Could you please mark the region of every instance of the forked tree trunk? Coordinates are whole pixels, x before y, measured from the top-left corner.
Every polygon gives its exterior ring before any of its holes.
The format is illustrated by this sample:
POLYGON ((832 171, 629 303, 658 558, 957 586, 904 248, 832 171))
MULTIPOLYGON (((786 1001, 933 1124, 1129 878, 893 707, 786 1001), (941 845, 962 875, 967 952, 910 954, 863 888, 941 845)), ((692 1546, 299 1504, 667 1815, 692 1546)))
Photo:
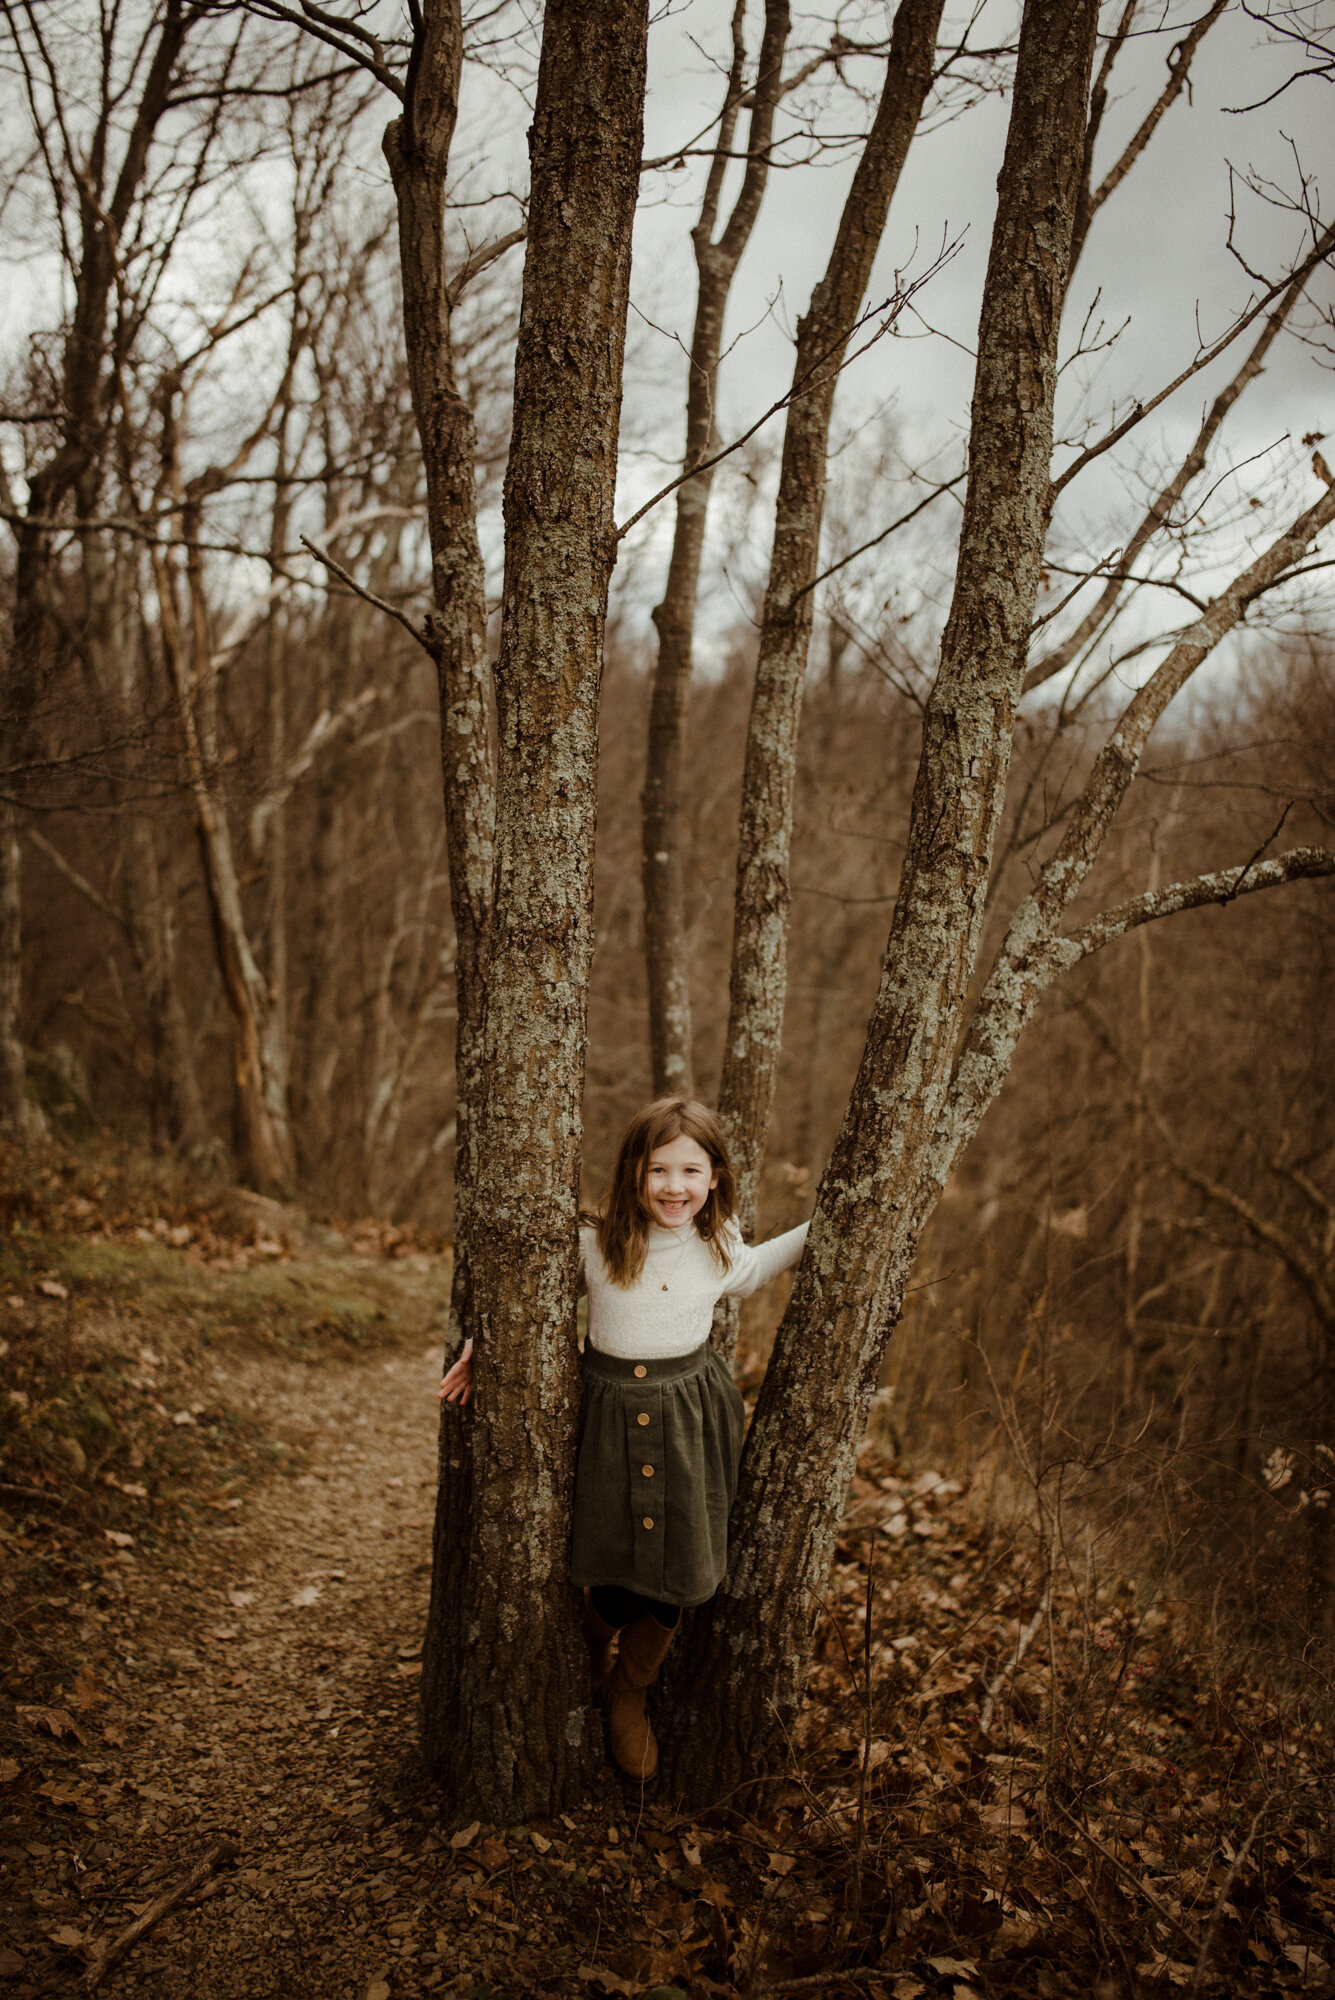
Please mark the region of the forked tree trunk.
POLYGON ((505 488, 506 561, 499 660, 496 888, 488 959, 483 1091, 477 1122, 467 1328, 475 1337, 475 1401, 457 1447, 472 1460, 460 1516, 437 1509, 435 1570, 424 1657, 422 1724, 426 1755, 455 1809, 511 1820, 551 1809, 585 1789, 598 1740, 567 1572, 578 1390, 574 1322, 576 1215, 592 906, 597 714, 608 586, 615 555, 613 503, 633 220, 640 172, 647 23, 647 0, 548 0, 532 131, 528 242, 515 374, 514 425, 505 488))
POLYGON ((849 336, 859 316, 892 198, 933 78, 936 38, 944 0, 901 0, 895 18, 882 97, 844 206, 829 263, 798 331, 793 381, 795 397, 787 413, 772 550, 743 774, 729 1002, 719 1106, 738 1183, 739 1211, 744 1231, 754 1228, 756 1194, 775 1091, 784 1019, 790 903, 789 865, 797 764, 797 740, 810 643, 824 506, 829 429, 834 398, 849 336))
MULTIPOLYGON (((652 614, 660 642, 651 697, 642 828, 642 872, 652 1074, 655 1093, 691 1094, 693 1069, 682 768, 698 586, 713 468, 687 479, 677 490, 674 540, 663 599, 652 614)), ((705 462, 717 447, 717 384, 724 320, 732 280, 760 209, 767 179, 775 108, 782 89, 782 64, 790 23, 787 0, 766 0, 765 27, 751 99, 745 174, 735 207, 718 241, 713 240, 723 182, 732 152, 738 113, 744 94, 746 0, 736 0, 733 21, 733 58, 718 138, 693 239, 698 275, 697 309, 688 370, 684 469, 705 462)))
POLYGON ((819 1195, 815 1220, 750 1431, 732 1523, 733 1555, 724 1587, 687 1636, 671 1749, 671 1780, 692 1797, 714 1796, 783 1768, 807 1677, 815 1620, 881 1356, 897 1319, 927 1208, 921 1174, 944 1105, 976 955, 1040 568, 1060 322, 1083 149, 1089 83, 1098 12, 1096 0, 1028 0, 1023 15, 1013 101, 980 324, 967 491, 953 600, 928 710, 901 884, 862 1063, 819 1195))

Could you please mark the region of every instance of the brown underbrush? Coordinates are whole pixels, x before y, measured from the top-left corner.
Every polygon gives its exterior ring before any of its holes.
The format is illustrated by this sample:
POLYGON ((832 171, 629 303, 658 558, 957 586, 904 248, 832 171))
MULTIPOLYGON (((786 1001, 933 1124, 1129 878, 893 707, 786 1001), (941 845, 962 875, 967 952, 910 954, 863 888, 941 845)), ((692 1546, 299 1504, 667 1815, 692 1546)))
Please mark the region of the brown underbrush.
POLYGON ((914 1461, 879 1410, 868 1436, 819 1619, 809 1701, 787 1770, 769 1792, 685 1815, 657 1788, 627 1788, 611 1771, 577 1811, 524 1826, 460 1826, 416 1760, 415 1698, 429 1569, 436 1337, 445 1267, 411 1244, 320 1240, 296 1211, 247 1216, 146 1171, 54 1156, 8 1187, 12 1228, 4 1243, 3 1619, 7 1656, 0 1728, 0 1976, 17 2000, 68 1992, 105 1964, 99 1991, 165 2000, 289 1995, 634 1996, 1001 1996, 1330 1993, 1335 1959, 1331 1728, 1317 1654, 1296 1657, 1189 1599, 1150 1510, 1109 1522, 1053 1477, 1026 1477, 1024 1430, 1004 1425, 972 1464, 914 1461), (113 1965, 104 1954, 142 1926, 113 1965))

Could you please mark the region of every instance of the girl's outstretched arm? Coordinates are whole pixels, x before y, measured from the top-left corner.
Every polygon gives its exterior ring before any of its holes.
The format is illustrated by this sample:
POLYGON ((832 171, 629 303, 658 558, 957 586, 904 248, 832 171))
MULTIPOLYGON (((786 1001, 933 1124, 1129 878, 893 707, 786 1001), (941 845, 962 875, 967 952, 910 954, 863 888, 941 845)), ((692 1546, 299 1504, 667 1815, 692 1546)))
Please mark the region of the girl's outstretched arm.
POLYGON ((471 1337, 465 1343, 459 1357, 443 1377, 438 1392, 438 1400, 456 1402, 465 1407, 471 1399, 473 1390, 473 1370, 472 1365, 473 1343, 471 1337))
POLYGON ((794 1266, 800 1260, 810 1224, 802 1223, 795 1228, 756 1246, 745 1245, 736 1233, 728 1244, 729 1268, 723 1291, 725 1296, 749 1297, 781 1272, 794 1266))

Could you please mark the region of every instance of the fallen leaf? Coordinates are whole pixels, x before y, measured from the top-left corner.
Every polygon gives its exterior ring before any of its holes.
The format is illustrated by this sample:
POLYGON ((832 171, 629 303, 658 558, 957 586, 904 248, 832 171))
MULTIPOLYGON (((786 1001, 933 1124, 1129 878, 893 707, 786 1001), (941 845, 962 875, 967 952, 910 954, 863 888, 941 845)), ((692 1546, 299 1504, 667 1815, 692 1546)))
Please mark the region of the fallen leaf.
POLYGON ((22 1308, 24 1301, 20 1295, 15 1294, 11 1294, 6 1297, 5 1303, 11 1310, 18 1310, 22 1308))
POLYGON ((108 1722, 103 1724, 103 1738, 109 1744, 115 1747, 122 1747, 126 1740, 123 1729, 115 1723, 108 1722))
POLYGON ((15 1978, 24 1970, 24 1961, 17 1952, 7 1947, 0 1947, 0 1978, 15 1978))
POLYGON ((365 1991, 365 2000, 390 2000, 390 1987, 387 1980, 382 1977, 376 1976, 369 1981, 365 1991))
POLYGON ((86 1664, 80 1668, 76 1681, 74 1697, 76 1707, 81 1711, 86 1711, 107 1698, 92 1668, 86 1664))
POLYGON ((397 1649, 397 1657, 405 1660, 414 1659, 421 1654, 423 1641, 420 1639, 415 1642, 400 1645, 397 1649))
POLYGON ((420 1676, 423 1670, 423 1664, 420 1659, 415 1661, 397 1663, 396 1673, 402 1677, 411 1677, 420 1676))
POLYGON ((134 1546, 134 1535, 111 1529, 104 1529, 104 1534, 107 1540, 115 1547, 119 1549, 128 1549, 134 1546))
POLYGON ((702 1867, 702 1858, 700 1846, 689 1843, 686 1839, 682 1837, 681 1843, 682 1853, 689 1867, 702 1867))
POLYGON ((32 1728, 46 1731, 58 1740, 70 1734, 82 1742, 86 1741, 81 1729, 67 1710, 35 1705, 17 1704, 15 1711, 17 1719, 32 1728))
POLYGON ((498 1841, 489 1837, 477 1850, 477 1858, 489 1872, 497 1870, 506 1864, 510 1858, 508 1850, 498 1841))
POLYGON ((551 1841, 536 1831, 530 1831, 530 1840, 537 1851, 541 1854, 547 1853, 553 1845, 551 1841))
POLYGON ((21 1773, 22 1767, 14 1758, 5 1757, 0 1759, 0 1783, 12 1783, 21 1773))
POLYGON ((458 1831, 451 1836, 449 1842, 450 1849, 458 1851, 467 1848, 480 1830, 481 1822, 475 1821, 467 1827, 458 1831))
POLYGON ((239 1636, 237 1628, 230 1626, 220 1626, 209 1631, 206 1636, 214 1640, 223 1642, 233 1640, 239 1636))
POLYGON ((293 1593, 290 1599, 291 1605, 296 1608, 305 1608, 313 1605, 318 1602, 322 1594, 321 1586, 313 1584, 303 1586, 293 1593))
POLYGON ((95 1799, 86 1792, 80 1792, 76 1785, 57 1780, 53 1780, 39 1787, 40 1795, 47 1797, 56 1805, 72 1805, 88 1818, 94 1816, 97 1809, 95 1799))
POLYGON ((600 1985, 604 1991, 627 1996, 634 1996, 638 1990, 635 1982, 623 1978, 604 1968, 589 1966, 580 1966, 577 1970, 577 1976, 582 1982, 600 1985))
POLYGON ((171 1415, 171 1422, 176 1426, 191 1426, 195 1424, 195 1415, 189 1410, 179 1410, 171 1415))
POLYGON ((927 1957, 924 1962, 941 1976, 963 1978, 974 1974, 977 1969, 976 1961, 965 1961, 942 1955, 927 1957))
POLYGON ((55 1299, 65 1299, 69 1296, 67 1287, 58 1281, 50 1278, 38 1280, 36 1290, 44 1296, 55 1299))
POLYGON ((251 1604, 255 1601, 255 1591, 240 1589, 232 1589, 227 1592, 228 1599, 232 1605, 238 1608, 242 1608, 251 1604))
POLYGON ((769 1871, 781 1877, 786 1876, 791 1872, 795 1864, 795 1857, 791 1855, 777 1852, 768 1854, 768 1867, 769 1871))
POLYGON ((45 1933, 51 1942, 65 1949, 76 1950, 84 1946, 87 1941, 84 1935, 73 1926, 66 1924, 45 1933))
POLYGON ((1308 1946, 1299 1944, 1291 1944, 1283 1947, 1283 1955, 1306 1977, 1314 1977, 1327 1971, 1327 1962, 1318 1951, 1308 1946))

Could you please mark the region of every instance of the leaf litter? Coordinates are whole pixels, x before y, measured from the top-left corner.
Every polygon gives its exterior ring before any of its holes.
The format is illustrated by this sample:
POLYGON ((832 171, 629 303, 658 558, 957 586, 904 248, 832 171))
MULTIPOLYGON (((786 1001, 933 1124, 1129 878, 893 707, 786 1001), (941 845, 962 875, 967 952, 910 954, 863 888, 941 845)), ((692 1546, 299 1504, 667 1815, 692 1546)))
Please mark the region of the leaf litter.
MULTIPOLYGON (((183 1345, 109 1311, 100 1337, 141 1385, 101 1385, 116 1430, 61 1516, 36 1502, 1 1517, 12 1653, 0 1726, 0 1978, 15 2000, 64 1991, 209 1852, 238 1847, 107 1972, 99 1991, 165 2000, 314 1994, 507 1996, 868 1994, 886 2000, 939 1996, 1332 1993, 1335 1928, 1324 1723, 1200 1646, 1180 1609, 1113 1580, 1093 1596, 1054 1592, 1051 1619, 1033 1620, 1045 1585, 1021 1534, 1004 1534, 962 1483, 863 1454, 832 1576, 793 1765, 764 1799, 688 1817, 608 1776, 586 1809, 522 1827, 454 1826, 417 1764, 414 1705, 429 1568, 436 1356, 414 1337, 323 1363, 215 1335, 183 1345), (220 1492, 210 1424, 171 1425, 172 1407, 227 1419, 231 1491, 220 1492)), ((25 1425, 89 1372, 86 1336, 64 1350, 34 1318, 68 1302, 14 1290, 10 1348, 41 1334, 63 1381, 29 1367, 25 1425)), ((43 1492, 41 1456, 24 1463, 24 1485, 43 1492)))

